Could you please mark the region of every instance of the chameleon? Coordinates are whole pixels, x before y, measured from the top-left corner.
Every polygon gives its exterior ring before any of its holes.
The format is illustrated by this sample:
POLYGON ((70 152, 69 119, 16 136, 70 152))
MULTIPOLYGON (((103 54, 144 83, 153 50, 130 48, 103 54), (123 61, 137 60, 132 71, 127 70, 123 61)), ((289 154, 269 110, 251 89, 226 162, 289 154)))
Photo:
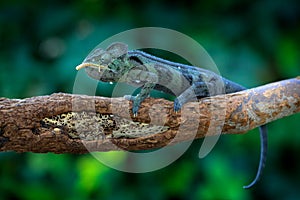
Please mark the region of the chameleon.
MULTIPOLYGON (((185 103, 199 99, 220 94, 238 92, 246 89, 246 88, 215 73, 209 70, 194 66, 174 62, 154 56, 145 52, 138 50, 129 50, 126 44, 119 42, 115 42, 105 49, 99 48, 94 49, 84 60, 81 64, 76 67, 77 70, 85 68, 87 75, 92 78, 104 82, 123 82, 132 86, 141 88, 140 93, 135 96, 125 95, 124 98, 133 102, 132 110, 134 117, 136 117, 140 106, 144 99, 150 96, 150 92, 154 89, 175 96, 174 105, 174 111, 178 112, 185 103)), ((242 187, 246 189, 250 188, 258 182, 262 175, 262 171, 265 165, 267 150, 267 130, 266 125, 259 127, 261 144, 260 156, 260 160, 255 179, 250 184, 242 187)))

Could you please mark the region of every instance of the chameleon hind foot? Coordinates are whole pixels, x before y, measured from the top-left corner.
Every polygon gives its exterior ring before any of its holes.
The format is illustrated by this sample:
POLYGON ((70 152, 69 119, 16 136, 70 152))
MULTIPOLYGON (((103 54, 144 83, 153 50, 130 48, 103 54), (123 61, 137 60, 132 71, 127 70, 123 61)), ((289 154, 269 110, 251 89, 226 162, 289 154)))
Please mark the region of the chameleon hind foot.
POLYGON ((181 109, 182 105, 179 101, 177 97, 174 101, 174 112, 176 113, 181 109))

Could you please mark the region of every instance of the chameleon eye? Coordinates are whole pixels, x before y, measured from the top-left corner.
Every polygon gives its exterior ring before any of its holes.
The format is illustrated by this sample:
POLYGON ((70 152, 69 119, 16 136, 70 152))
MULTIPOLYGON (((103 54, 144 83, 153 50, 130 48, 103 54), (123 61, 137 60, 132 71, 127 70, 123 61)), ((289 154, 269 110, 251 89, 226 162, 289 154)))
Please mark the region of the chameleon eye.
POLYGON ((102 55, 100 59, 100 61, 104 64, 108 64, 111 60, 111 56, 108 54, 106 53, 102 55))

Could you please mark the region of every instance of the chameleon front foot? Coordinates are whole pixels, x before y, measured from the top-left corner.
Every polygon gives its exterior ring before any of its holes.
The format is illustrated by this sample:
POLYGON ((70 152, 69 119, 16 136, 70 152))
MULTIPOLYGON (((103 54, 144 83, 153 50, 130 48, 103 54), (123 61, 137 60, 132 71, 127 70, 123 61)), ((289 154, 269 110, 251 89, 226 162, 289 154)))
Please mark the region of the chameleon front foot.
POLYGON ((137 117, 138 109, 139 111, 140 104, 142 101, 138 96, 126 95, 124 97, 125 99, 133 102, 132 113, 133 111, 133 116, 136 117, 137 117))

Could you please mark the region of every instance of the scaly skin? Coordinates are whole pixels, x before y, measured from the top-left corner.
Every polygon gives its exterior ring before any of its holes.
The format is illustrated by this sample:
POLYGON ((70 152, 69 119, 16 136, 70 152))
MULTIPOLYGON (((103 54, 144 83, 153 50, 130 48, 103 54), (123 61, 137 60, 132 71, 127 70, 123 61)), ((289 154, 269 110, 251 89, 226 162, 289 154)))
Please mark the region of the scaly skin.
MULTIPOLYGON (((123 82, 136 87, 141 87, 141 91, 137 96, 125 95, 126 99, 133 101, 133 115, 137 115, 141 102, 149 96, 151 90, 155 89, 175 96, 174 105, 174 111, 179 111, 182 106, 187 102, 196 100, 205 97, 237 92, 246 89, 245 87, 226 79, 211 71, 196 67, 173 62, 159 58, 138 50, 128 51, 126 43, 114 43, 105 50, 99 48, 94 50, 84 61, 82 64, 76 67, 77 70, 85 68, 88 75, 93 78, 105 82, 123 82)), ((243 188, 251 188, 260 178, 266 161, 267 145, 267 131, 266 126, 260 127, 261 145, 260 162, 255 179, 248 185, 243 188)))

